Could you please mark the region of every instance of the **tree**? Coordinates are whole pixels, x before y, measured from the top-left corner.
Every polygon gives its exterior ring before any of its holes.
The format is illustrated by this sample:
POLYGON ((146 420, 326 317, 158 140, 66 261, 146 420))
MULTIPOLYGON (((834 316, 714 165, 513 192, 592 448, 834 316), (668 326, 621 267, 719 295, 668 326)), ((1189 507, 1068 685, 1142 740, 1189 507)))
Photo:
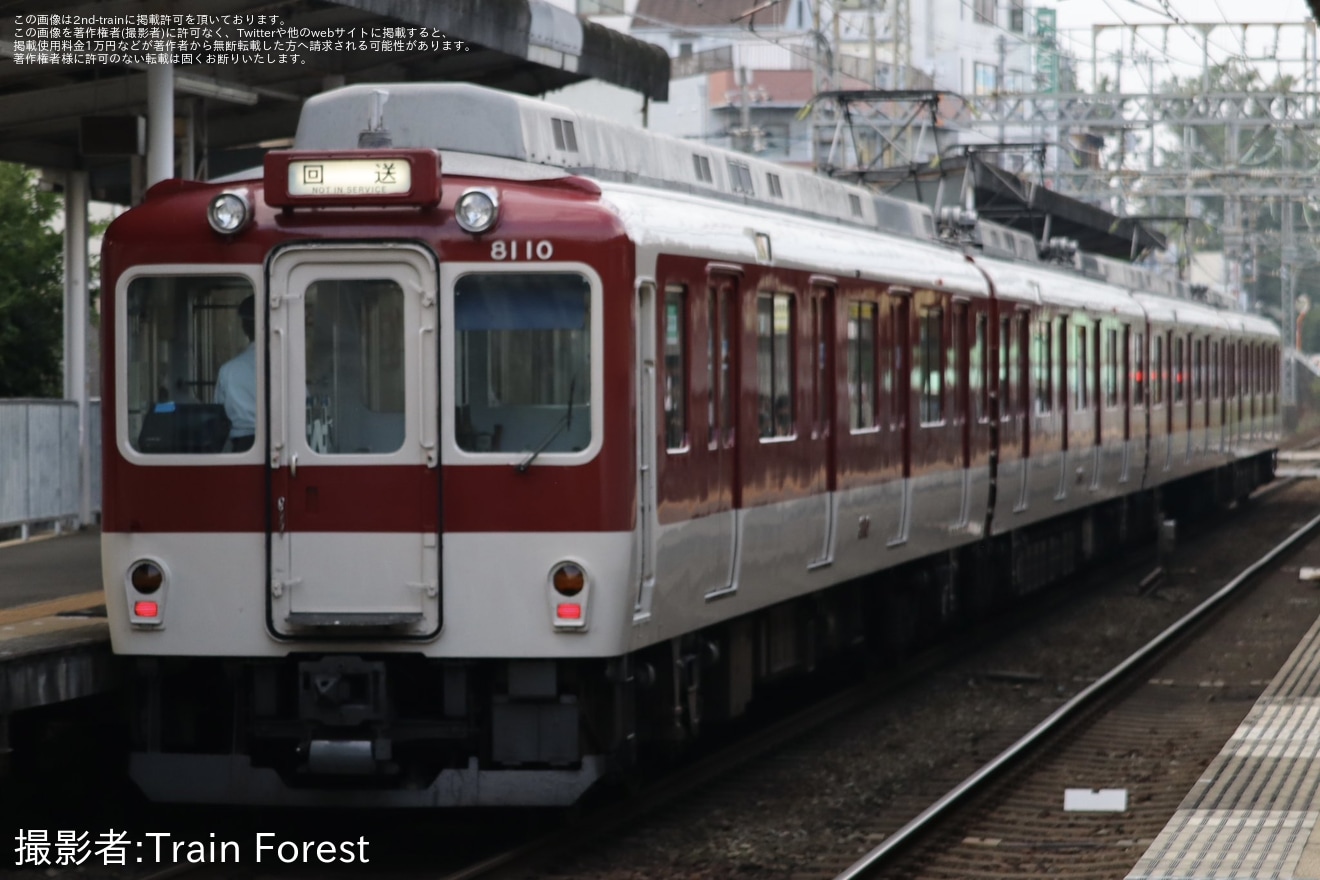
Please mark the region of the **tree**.
POLYGON ((62 235, 49 224, 61 205, 58 195, 40 191, 33 174, 20 166, 0 162, 0 397, 59 397, 62 392, 62 346, 63 324, 62 235))

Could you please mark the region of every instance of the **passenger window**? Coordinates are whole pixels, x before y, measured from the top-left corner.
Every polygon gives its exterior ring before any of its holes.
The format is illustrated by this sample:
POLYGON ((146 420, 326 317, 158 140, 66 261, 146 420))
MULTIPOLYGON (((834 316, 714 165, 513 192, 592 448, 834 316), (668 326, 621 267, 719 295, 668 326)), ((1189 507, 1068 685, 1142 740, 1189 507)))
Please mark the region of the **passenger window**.
POLYGON ((943 421, 943 379, 944 375, 943 312, 938 309, 928 309, 921 313, 917 354, 920 386, 920 420, 922 424, 935 424, 943 421))
POLYGON ((1038 415, 1048 414, 1051 410, 1052 395, 1053 390, 1051 386, 1052 368, 1052 323, 1047 319, 1036 322, 1033 340, 1033 353, 1035 392, 1035 408, 1038 415))
POLYGON ((976 401, 976 417, 978 422, 989 421, 989 369, 988 346, 988 315, 978 314, 976 318, 976 334, 973 365, 973 373, 977 385, 975 397, 976 401))
POLYGON ((1116 328, 1106 329, 1105 374, 1105 407, 1110 408, 1117 407, 1119 402, 1119 384, 1118 380, 1119 366, 1118 337, 1116 328))
POLYGON ((1220 389, 1220 375, 1221 371, 1220 354, 1220 347, 1218 341, 1211 341, 1210 346, 1210 392, 1212 399, 1219 399, 1221 394, 1220 389))
POLYGON ((1152 361, 1151 381, 1154 405, 1161 405, 1164 401, 1165 370, 1164 357, 1164 339, 1163 334, 1153 335, 1154 351, 1152 361))
POLYGON ((1016 384, 1014 372, 1011 366, 1015 359, 1013 357, 1016 342, 1012 329, 1012 320, 1006 316, 1001 316, 999 330, 1000 349, 999 354, 999 396, 1001 420, 1006 420, 1013 415, 1016 396, 1016 384))
POLYGON ((1203 341, 1196 338, 1193 342, 1192 377, 1192 391, 1194 400, 1199 401, 1204 400, 1203 367, 1203 341))
POLYGON ((1030 332, 1029 315, 1020 312, 1014 319, 1014 339, 1016 350, 1014 373, 1014 383, 1016 387, 1016 394, 1013 405, 1015 415, 1026 416, 1030 409, 1029 365, 1030 345, 1030 332))
POLYGON ((1066 317, 1059 320, 1058 341, 1059 350, 1058 355, 1058 381, 1056 386, 1058 391, 1058 408, 1064 419, 1064 427, 1066 427, 1068 410, 1067 404, 1069 359, 1068 332, 1068 323, 1066 317))
POLYGON ((717 408, 716 341, 719 332, 718 311, 718 297, 715 288, 708 288, 707 311, 707 349, 706 353, 707 373, 707 448, 715 448, 718 442, 719 432, 716 418, 717 408))
POLYGON ((1136 333, 1135 340, 1133 382, 1133 405, 1139 407, 1146 405, 1146 385, 1147 381, 1146 368, 1146 354, 1144 333, 1136 333))
POLYGON ((146 454, 201 454, 245 451, 252 446, 258 421, 256 352, 256 310, 253 287, 246 278, 221 276, 138 277, 129 284, 126 296, 126 393, 127 441, 135 451, 146 454), (222 370, 227 394, 219 390, 222 370))
POLYGON ((577 273, 492 273, 464 275, 457 281, 454 291, 456 398, 456 438, 460 448, 473 452, 541 450, 546 453, 579 451, 591 443, 591 297, 588 279, 577 273))
POLYGON ((1185 341, 1181 335, 1174 340, 1175 363, 1174 370, 1174 403, 1180 403, 1184 401, 1185 375, 1185 341))
POLYGON ((757 296, 757 353, 759 432, 761 438, 794 436, 793 342, 796 338, 792 297, 787 294, 757 296))
POLYGON ((309 285, 304 296, 306 437, 310 449, 322 454, 384 454, 401 449, 405 437, 403 352, 404 348, 404 293, 397 283, 386 280, 322 280, 309 285))
POLYGON ((822 435, 830 431, 829 410, 833 384, 830 380, 828 350, 828 342, 833 331, 833 325, 829 318, 828 297, 823 294, 813 296, 811 300, 813 379, 812 391, 813 401, 812 410, 818 432, 822 435))
POLYGON ((876 307, 873 303, 851 302, 849 306, 849 315, 847 329, 847 362, 850 429, 855 431, 871 429, 877 426, 876 386, 875 379, 876 357, 875 341, 876 307))
POLYGON ((1077 326, 1075 336, 1074 406, 1078 410, 1084 410, 1090 407, 1090 371, 1088 367, 1088 344, 1086 328, 1077 326))
POLYGON ((688 447, 687 420, 689 387, 688 382, 687 344, 688 332, 687 291, 680 285, 666 286, 663 331, 664 372, 663 377, 663 403, 665 426, 666 448, 670 450, 682 450, 688 447))

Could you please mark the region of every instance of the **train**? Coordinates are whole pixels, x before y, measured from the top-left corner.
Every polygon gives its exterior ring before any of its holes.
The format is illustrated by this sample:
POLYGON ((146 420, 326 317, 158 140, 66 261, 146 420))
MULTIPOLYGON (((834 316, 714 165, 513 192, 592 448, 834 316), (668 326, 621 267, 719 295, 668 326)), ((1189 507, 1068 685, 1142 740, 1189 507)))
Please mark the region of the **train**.
POLYGON ((150 798, 164 802, 405 807, 561 806, 742 716, 788 681, 903 654, 924 639, 1024 600, 1151 532, 1168 509, 1232 504, 1272 477, 1280 429, 1280 331, 1180 281, 952 210, 942 211, 698 142, 669 138, 533 99, 460 83, 349 85, 306 100, 291 148, 269 151, 261 168, 218 181, 161 181, 108 228, 103 246, 103 577, 114 653, 125 658, 133 701, 130 775, 150 798))

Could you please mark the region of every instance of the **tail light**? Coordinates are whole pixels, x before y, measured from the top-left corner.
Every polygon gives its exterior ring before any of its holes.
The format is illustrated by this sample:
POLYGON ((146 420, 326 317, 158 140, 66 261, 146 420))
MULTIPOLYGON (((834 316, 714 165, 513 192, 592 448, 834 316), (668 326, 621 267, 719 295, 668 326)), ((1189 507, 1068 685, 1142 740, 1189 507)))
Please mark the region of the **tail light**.
POLYGON ((581 631, 586 629, 588 605, 591 589, 590 579, 584 566, 577 562, 565 560, 552 567, 547 580, 547 592, 552 625, 557 631, 581 631))
POLYGON ((165 567, 160 561, 153 559, 139 559, 130 565, 125 575, 125 584, 129 621, 133 626, 145 628, 160 627, 163 622, 164 602, 169 580, 165 567))

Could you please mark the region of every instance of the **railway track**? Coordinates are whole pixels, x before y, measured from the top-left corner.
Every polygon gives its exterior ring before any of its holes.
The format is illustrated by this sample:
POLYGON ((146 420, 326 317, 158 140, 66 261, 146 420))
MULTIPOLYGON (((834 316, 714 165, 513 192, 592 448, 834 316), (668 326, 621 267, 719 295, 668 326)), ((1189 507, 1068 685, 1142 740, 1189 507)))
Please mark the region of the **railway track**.
POLYGON ((1276 614, 1276 608, 1312 607, 1318 604, 1285 578, 1261 585, 1261 575, 1279 571, 1280 563, 1320 531, 1320 515, 1302 526, 1150 642, 1064 704, 1038 726, 838 876, 838 880, 887 877, 1000 877, 1010 871, 1016 876, 1122 877, 1165 823, 1307 629, 1315 614, 1276 614), (1100 809, 1068 811, 1064 794, 1069 788, 1100 809), (1231 602, 1241 604, 1233 616, 1209 620, 1231 602), (997 783, 991 780, 1016 764, 1024 765, 997 783))

